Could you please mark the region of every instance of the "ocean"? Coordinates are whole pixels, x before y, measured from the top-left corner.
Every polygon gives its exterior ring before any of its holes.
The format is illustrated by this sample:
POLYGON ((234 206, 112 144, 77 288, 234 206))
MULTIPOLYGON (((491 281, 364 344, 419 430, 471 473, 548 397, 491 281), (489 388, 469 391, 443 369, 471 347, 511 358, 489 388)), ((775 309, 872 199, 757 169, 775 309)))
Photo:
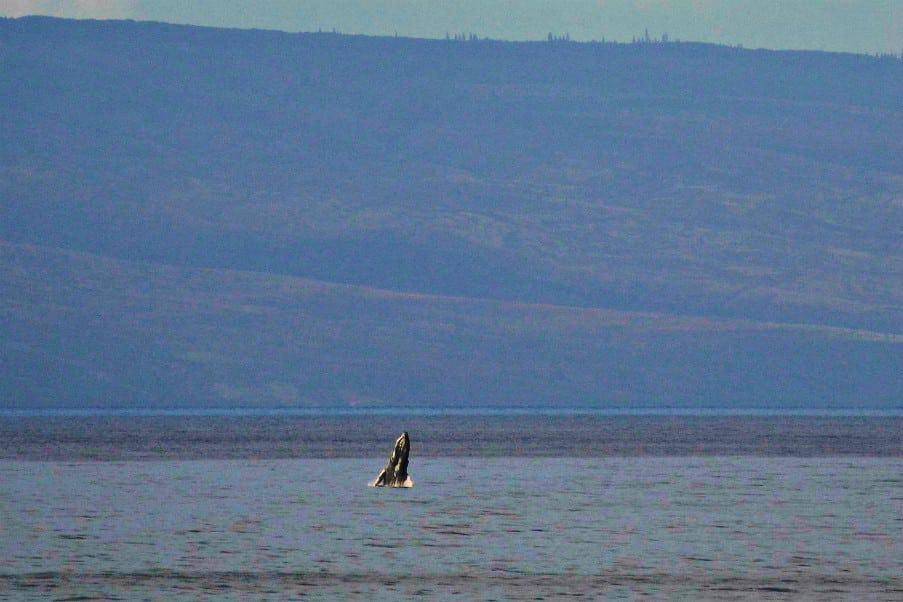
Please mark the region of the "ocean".
POLYGON ((630 599, 647 596, 672 599, 903 599, 903 417, 890 415, 623 415, 599 413, 465 413, 298 415, 242 413, 237 415, 174 415, 0 416, 0 598, 16 600, 249 599, 559 599, 567 597, 630 599), (411 434, 411 489, 391 490, 366 487, 385 462, 394 438, 404 429, 411 434))

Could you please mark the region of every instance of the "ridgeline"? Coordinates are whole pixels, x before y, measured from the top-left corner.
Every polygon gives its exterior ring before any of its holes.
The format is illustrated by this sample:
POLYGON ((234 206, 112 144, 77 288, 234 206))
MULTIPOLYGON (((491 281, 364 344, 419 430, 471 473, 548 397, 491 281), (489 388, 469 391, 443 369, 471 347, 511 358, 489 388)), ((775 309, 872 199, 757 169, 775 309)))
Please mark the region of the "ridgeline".
POLYGON ((903 391, 903 60, 846 54, 755 50, 686 43, 607 43, 462 41, 228 30, 151 23, 0 18, 0 407, 516 406, 609 407, 901 407, 903 391))

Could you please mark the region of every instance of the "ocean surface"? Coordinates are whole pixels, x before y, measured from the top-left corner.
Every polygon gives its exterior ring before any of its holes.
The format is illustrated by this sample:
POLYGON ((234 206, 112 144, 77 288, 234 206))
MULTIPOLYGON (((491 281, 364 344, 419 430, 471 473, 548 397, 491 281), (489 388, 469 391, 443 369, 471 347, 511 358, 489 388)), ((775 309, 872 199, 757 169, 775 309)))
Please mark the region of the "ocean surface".
POLYGON ((435 415, 413 416, 99 416, 8 416, 0 418, 0 600, 216 599, 558 599, 569 597, 704 599, 903 599, 903 418, 893 416, 435 415), (412 435, 411 489, 389 490, 366 487, 386 461, 394 437, 404 429, 412 435))
POLYGON ((748 455, 753 456, 815 456, 838 455, 903 457, 903 414, 825 415, 821 414, 763 415, 695 415, 568 412, 542 414, 488 411, 478 413, 426 412, 403 415, 396 411, 369 414, 356 412, 324 414, 241 411, 229 414, 165 413, 107 413, 63 415, 53 413, 0 415, 0 459, 41 460, 103 460, 299 458, 375 457, 388 454, 393 440, 405 429, 412 435, 414 456, 551 457, 748 455))

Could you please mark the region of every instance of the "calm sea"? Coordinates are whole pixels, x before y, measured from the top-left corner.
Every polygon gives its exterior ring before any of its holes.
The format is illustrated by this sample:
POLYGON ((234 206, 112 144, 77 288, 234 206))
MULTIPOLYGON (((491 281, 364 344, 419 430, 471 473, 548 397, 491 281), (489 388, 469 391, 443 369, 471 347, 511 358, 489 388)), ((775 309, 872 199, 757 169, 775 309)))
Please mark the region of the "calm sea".
POLYGON ((677 599, 903 599, 903 417, 895 415, 705 415, 585 413, 486 413, 346 414, 236 412, 224 415, 98 413, 78 416, 8 414, 0 418, 0 599, 295 599, 301 596, 316 599, 558 599, 568 596, 631 598, 647 595, 677 599), (412 435, 412 490, 385 490, 366 487, 384 463, 394 437, 404 429, 412 435))

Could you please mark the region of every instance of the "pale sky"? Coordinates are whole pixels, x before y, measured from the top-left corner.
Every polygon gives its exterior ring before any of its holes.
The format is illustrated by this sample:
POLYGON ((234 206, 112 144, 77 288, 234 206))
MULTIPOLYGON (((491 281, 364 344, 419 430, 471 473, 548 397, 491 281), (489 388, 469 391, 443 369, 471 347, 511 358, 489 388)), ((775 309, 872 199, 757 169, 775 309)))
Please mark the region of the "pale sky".
POLYGON ((867 53, 888 52, 900 55, 903 50, 903 0, 0 0, 0 17, 39 14, 79 18, 125 18, 226 27, 275 29, 289 31, 337 30, 346 33, 424 37, 444 37, 446 32, 469 32, 500 39, 542 39, 549 33, 570 33, 572 40, 602 39, 628 41, 648 28, 651 36, 660 37, 665 31, 673 39, 744 45, 749 48, 810 49, 867 53))

